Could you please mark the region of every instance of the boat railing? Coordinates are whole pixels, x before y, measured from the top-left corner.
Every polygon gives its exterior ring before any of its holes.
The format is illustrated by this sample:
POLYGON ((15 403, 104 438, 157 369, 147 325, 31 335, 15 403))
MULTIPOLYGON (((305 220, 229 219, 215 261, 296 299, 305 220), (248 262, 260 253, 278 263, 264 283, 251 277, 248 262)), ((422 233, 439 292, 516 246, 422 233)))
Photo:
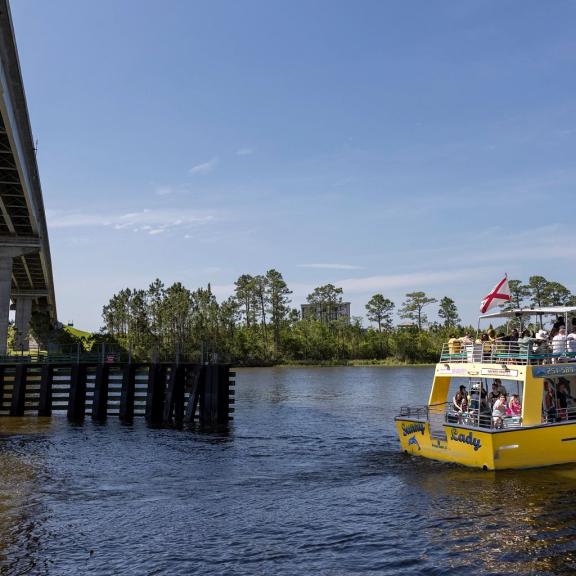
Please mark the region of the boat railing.
POLYGON ((565 408, 561 407, 554 407, 548 410, 543 413, 543 423, 560 423, 567 420, 576 420, 576 404, 571 404, 565 408))
POLYGON ((440 363, 472 363, 507 364, 534 365, 576 361, 576 341, 561 341, 557 342, 539 341, 531 338, 530 341, 524 342, 499 340, 473 343, 452 342, 444 343, 440 358, 440 363))
MULTIPOLYGON (((457 411, 451 402, 429 405, 401 406, 399 417, 429 422, 431 433, 443 429, 444 425, 458 425, 482 429, 502 429, 517 428, 522 426, 522 416, 512 416, 496 417, 489 411, 470 410, 462 412, 457 411)), ((542 414, 542 424, 555 424, 570 420, 576 420, 576 402, 564 408, 555 407, 542 414)))
POLYGON ((399 417, 405 417, 425 421, 437 423, 439 422, 444 423, 446 414, 448 413, 452 404, 451 402, 436 403, 438 404, 427 405, 401 406, 399 417))
POLYGON ((402 417, 414 418, 420 420, 428 420, 429 414, 429 407, 426 405, 418 405, 414 406, 401 406, 399 416, 402 417))
POLYGON ((499 429, 514 428, 522 426, 522 418, 519 416, 510 416, 496 417, 487 411, 470 410, 465 412, 460 412, 450 409, 445 413, 445 422, 448 424, 461 425, 469 427, 474 427, 484 429, 499 429))
MULTIPOLYGON (((483 429, 502 429, 519 427, 523 424, 520 416, 506 416, 502 418, 496 418, 488 411, 469 410, 464 412, 457 411, 451 402, 429 405, 401 406, 399 417, 429 422, 431 433, 443 430, 444 424, 472 427, 483 429)), ((560 418, 576 419, 576 405, 571 412, 550 413, 546 421, 555 422, 560 418)))

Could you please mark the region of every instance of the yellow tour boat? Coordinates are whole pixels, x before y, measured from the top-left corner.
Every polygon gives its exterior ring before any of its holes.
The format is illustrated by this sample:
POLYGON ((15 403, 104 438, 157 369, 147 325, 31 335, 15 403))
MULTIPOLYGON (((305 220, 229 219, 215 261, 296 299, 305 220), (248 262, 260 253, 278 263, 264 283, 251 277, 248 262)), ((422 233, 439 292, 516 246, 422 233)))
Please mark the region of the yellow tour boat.
MULTIPOLYGON (((570 330, 560 331, 558 338, 552 338, 542 329, 532 337, 520 334, 518 340, 493 337, 483 340, 453 339, 443 346, 440 361, 436 366, 433 382, 427 405, 402 407, 395 421, 402 450, 408 454, 490 470, 529 468, 576 462, 576 403, 572 395, 576 396, 576 338, 571 339, 570 330), (502 392, 507 399, 513 393, 521 403, 513 413, 495 412, 489 403, 490 391, 494 392, 494 398, 502 392), (461 386, 465 386, 464 396, 468 401, 463 404, 458 402, 463 396, 456 396, 461 386)), ((576 307, 554 307, 534 309, 520 309, 483 315, 480 319, 516 319, 521 326, 531 317, 537 317, 540 327, 545 316, 553 316, 557 327, 563 323, 565 327, 576 326, 576 307)))

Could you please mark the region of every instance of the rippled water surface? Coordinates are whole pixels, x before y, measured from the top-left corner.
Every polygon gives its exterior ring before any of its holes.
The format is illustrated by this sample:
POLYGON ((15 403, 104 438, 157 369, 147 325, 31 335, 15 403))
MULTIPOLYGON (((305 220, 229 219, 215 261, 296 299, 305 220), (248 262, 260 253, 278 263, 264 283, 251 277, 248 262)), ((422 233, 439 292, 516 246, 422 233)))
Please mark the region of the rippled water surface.
POLYGON ((576 574, 576 466, 533 471, 495 473, 478 471, 407 457, 399 452, 392 419, 401 404, 426 401, 432 369, 342 368, 306 369, 247 369, 238 372, 235 422, 228 433, 213 434, 172 430, 150 430, 140 420, 133 426, 120 426, 114 419, 105 425, 70 426, 65 419, 0 419, 0 573, 72 575, 85 574, 261 574, 270 575, 315 574, 336 575, 359 574, 397 575, 576 574))

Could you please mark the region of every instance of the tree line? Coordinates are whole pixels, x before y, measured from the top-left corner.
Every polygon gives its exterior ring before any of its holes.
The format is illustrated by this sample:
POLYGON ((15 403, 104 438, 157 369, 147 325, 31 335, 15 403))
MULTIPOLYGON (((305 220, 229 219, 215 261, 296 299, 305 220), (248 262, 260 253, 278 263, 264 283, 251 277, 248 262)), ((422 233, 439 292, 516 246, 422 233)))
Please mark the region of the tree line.
MULTIPOLYGON (((177 353, 193 361, 217 360, 240 365, 262 365, 278 363, 339 362, 354 360, 371 360, 399 362, 435 362, 442 344, 450 336, 472 331, 472 327, 463 327, 455 300, 445 296, 438 300, 422 291, 409 292, 399 307, 382 293, 374 294, 365 305, 366 317, 371 324, 365 328, 362 317, 338 317, 337 311, 344 298, 343 289, 330 284, 315 288, 306 298, 311 313, 302 317, 300 310, 292 307, 291 292, 280 271, 272 269, 261 275, 242 274, 235 282, 233 295, 219 303, 209 286, 191 291, 179 282, 166 287, 158 278, 146 289, 125 289, 113 295, 102 311, 104 325, 100 333, 93 337, 93 342, 106 342, 130 351, 135 358, 148 359, 155 353, 160 357, 170 357, 177 353), (427 314, 435 308, 438 319, 430 322, 427 314), (401 321, 395 323, 395 313, 401 321)), ((526 284, 517 279, 509 281, 512 300, 506 307, 570 305, 576 303, 576 298, 565 286, 538 276, 531 276, 526 284)))

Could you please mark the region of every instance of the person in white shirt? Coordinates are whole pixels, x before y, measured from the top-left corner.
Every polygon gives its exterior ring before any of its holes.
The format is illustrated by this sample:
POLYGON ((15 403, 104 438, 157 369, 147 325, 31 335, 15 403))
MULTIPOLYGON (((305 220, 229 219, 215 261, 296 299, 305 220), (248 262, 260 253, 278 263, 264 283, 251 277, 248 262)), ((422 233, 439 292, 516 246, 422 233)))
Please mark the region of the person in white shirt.
POLYGON ((573 326, 572 331, 567 335, 566 339, 567 351, 570 353, 576 353, 576 327, 573 326))
POLYGON ((553 337, 552 342, 552 353, 556 355, 560 355, 565 354, 566 350, 566 344, 567 340, 565 327, 563 326, 559 328, 558 333, 553 337))
POLYGON ((492 409, 493 424, 495 428, 503 428, 503 419, 506 415, 507 406, 506 397, 504 394, 500 394, 499 398, 495 402, 492 409))

